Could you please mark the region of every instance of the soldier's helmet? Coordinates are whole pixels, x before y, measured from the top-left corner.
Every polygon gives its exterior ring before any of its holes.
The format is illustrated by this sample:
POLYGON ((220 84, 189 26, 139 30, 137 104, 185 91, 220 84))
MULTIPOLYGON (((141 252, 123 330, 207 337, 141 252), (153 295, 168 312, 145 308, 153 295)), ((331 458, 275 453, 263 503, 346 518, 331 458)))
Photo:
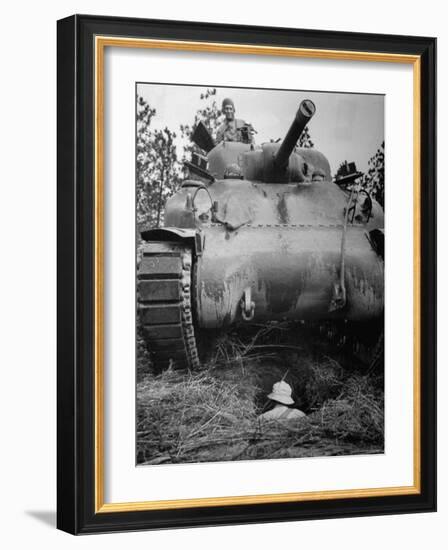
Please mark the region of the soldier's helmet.
POLYGON ((235 106, 233 100, 229 98, 225 98, 222 103, 222 109, 223 111, 226 105, 231 105, 235 111, 235 106))
POLYGON ((292 390, 290 385, 283 381, 281 381, 274 384, 271 392, 268 396, 268 398, 274 401, 287 405, 293 404, 294 402, 292 398, 292 390))

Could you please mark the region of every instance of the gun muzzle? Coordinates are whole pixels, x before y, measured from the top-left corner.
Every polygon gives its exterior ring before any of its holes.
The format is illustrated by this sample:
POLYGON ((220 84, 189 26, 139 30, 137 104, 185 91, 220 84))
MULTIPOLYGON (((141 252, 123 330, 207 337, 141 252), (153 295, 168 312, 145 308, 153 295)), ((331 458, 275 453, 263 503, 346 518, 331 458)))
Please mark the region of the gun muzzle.
POLYGON ((293 121, 274 158, 274 163, 279 169, 283 170, 287 168, 290 156, 294 149, 305 127, 314 114, 316 110, 314 103, 311 100, 307 99, 302 101, 293 121))

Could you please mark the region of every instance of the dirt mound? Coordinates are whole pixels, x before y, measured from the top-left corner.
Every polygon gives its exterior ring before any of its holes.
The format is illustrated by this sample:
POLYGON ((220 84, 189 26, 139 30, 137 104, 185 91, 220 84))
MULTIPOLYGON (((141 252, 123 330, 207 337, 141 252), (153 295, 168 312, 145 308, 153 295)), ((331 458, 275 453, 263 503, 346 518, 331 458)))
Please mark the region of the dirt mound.
POLYGON ((233 333, 222 336, 214 343, 212 355, 201 370, 193 372, 169 369, 161 373, 152 373, 147 355, 140 355, 140 368, 137 392, 137 463, 142 464, 177 463, 357 454, 383 453, 384 435, 384 399, 382 371, 368 372, 353 359, 326 348, 325 343, 298 326, 294 334, 284 333, 281 326, 259 328, 252 334, 233 333), (306 418, 292 422, 261 422, 258 417, 269 405, 267 397, 274 383, 283 379, 292 387, 295 405, 307 414, 306 418))

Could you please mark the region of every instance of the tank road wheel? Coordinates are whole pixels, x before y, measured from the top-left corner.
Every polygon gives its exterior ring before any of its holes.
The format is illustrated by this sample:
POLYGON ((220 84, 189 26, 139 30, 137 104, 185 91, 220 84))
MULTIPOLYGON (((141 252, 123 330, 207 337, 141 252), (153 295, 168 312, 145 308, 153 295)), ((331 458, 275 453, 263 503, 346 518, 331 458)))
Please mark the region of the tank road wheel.
POLYGON ((194 331, 191 298, 192 266, 192 253, 190 248, 182 243, 158 242, 149 242, 144 245, 140 263, 138 268, 137 279, 138 310, 144 334, 154 365, 158 368, 167 367, 172 362, 181 367, 195 368, 200 366, 194 331))

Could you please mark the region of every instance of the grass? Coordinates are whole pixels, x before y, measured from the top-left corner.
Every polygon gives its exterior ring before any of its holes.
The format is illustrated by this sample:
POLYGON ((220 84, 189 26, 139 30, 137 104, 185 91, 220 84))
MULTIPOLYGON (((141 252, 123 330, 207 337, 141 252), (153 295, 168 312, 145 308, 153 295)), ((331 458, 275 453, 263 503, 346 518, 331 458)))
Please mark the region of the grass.
POLYGON ((179 463, 379 453, 383 452, 384 436, 384 400, 382 368, 366 369, 352 356, 328 345, 325 338, 298 325, 265 325, 237 331, 217 338, 204 366, 198 371, 168 369, 160 373, 153 372, 144 344, 139 340, 138 348, 137 421, 137 460, 139 464, 179 463), (261 422, 257 416, 267 407, 267 396, 273 384, 283 378, 292 386, 297 406, 307 414, 306 418, 293 422, 261 422))

